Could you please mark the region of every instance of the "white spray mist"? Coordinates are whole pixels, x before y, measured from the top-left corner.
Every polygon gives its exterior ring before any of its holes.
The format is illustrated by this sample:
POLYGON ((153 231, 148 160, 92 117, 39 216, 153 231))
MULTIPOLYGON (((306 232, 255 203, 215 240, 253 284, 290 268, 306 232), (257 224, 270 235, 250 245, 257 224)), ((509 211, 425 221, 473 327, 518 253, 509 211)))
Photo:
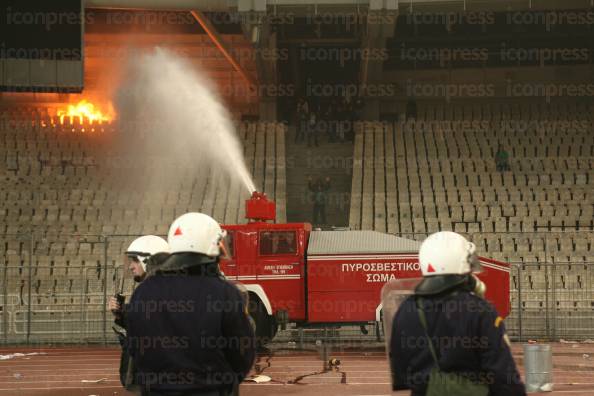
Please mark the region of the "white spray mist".
POLYGON ((131 61, 125 81, 119 94, 125 98, 119 101, 126 107, 133 103, 132 118, 139 121, 138 127, 153 147, 157 147, 166 156, 173 154, 197 165, 224 171, 230 180, 239 180, 251 194, 256 188, 244 161, 242 146, 236 134, 229 113, 221 103, 210 82, 196 67, 171 52, 161 48, 155 50, 131 61))

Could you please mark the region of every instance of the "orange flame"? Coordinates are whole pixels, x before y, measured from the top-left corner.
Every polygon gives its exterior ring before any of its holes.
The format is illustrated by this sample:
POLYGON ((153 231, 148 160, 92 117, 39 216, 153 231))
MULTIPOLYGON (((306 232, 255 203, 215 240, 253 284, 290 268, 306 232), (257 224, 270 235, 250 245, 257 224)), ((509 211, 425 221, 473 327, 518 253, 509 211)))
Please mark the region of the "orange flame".
POLYGON ((58 110, 57 114, 62 125, 64 124, 64 119, 68 116, 72 125, 74 118, 78 118, 80 124, 87 123, 93 124, 97 121, 100 125, 104 122, 111 122, 115 117, 115 112, 110 101, 107 105, 107 111, 104 113, 97 109, 95 105, 83 99, 75 105, 68 105, 67 110, 58 110))

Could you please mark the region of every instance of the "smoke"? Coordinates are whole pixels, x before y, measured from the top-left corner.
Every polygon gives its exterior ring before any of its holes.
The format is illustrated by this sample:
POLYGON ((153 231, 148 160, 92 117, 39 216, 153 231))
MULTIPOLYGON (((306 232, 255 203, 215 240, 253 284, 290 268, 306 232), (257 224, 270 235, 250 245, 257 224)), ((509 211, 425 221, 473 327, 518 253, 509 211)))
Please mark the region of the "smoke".
POLYGON ((256 189, 244 160, 242 146, 237 136, 229 114, 219 99, 209 81, 197 67, 180 58, 173 53, 161 48, 155 50, 130 60, 125 75, 124 82, 118 91, 116 101, 119 123, 127 133, 127 147, 140 161, 148 155, 157 161, 175 158, 176 163, 196 169, 211 169, 215 174, 225 176, 229 181, 242 183, 250 194, 256 189))

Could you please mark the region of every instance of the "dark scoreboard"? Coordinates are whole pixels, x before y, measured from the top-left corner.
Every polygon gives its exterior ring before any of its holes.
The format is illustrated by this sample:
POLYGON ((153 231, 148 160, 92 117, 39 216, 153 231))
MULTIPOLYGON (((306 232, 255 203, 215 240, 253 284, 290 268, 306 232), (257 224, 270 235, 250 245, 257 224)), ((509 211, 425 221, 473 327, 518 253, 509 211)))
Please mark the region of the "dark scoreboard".
POLYGON ((82 90, 83 64, 83 52, 84 10, 82 0, 1 0, 0 8, 0 89, 4 91, 43 92, 78 92, 82 90))

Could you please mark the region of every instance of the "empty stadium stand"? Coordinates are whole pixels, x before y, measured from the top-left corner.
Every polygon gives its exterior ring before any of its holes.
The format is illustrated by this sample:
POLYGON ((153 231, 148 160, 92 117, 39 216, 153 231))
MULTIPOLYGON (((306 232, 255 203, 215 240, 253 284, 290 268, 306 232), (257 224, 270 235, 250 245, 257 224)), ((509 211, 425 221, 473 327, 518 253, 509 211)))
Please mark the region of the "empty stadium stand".
POLYGON ((496 258, 515 261, 544 259, 544 254, 557 261, 577 260, 590 262, 594 257, 586 236, 580 238, 578 230, 592 230, 594 161, 594 142, 590 108, 573 106, 544 108, 492 106, 422 107, 418 119, 395 123, 367 123, 359 125, 354 151, 354 170, 350 224, 353 229, 373 229, 395 233, 425 233, 448 229, 470 234, 490 235, 476 242, 496 258), (511 172, 496 171, 494 155, 499 144, 509 152, 511 172), (546 231, 547 253, 543 241, 512 234, 546 231), (575 236, 565 236, 572 230, 575 236))
POLYGON ((520 327, 526 334, 551 336, 550 329, 555 328, 559 336, 580 337, 594 307, 592 296, 594 253, 593 235, 594 183, 594 144, 592 104, 523 105, 481 104, 444 106, 420 103, 418 118, 394 123, 382 122, 359 123, 355 139, 350 221, 351 229, 374 229, 422 240, 427 234, 441 230, 451 230, 463 233, 476 243, 482 255, 515 264, 511 271, 511 301, 514 309, 508 326, 515 335, 520 327), (499 144, 509 153, 511 171, 497 172, 494 156, 499 144))
MULTIPOLYGON (((38 322, 43 324, 58 321, 80 321, 83 315, 99 315, 95 319, 84 322, 86 326, 102 325, 101 318, 104 285, 110 296, 116 290, 121 274, 122 252, 136 235, 151 233, 165 236, 174 218, 188 211, 200 211, 211 215, 223 223, 245 222, 244 201, 250 195, 244 187, 211 169, 185 167, 180 169, 174 159, 164 159, 153 166, 172 168, 166 179, 150 180, 155 169, 134 169, 134 162, 113 154, 118 131, 115 124, 92 125, 62 124, 45 109, 21 109, 0 112, 0 234, 2 238, 0 246, 1 267, 5 283, 2 287, 3 308, 15 303, 10 314, 17 334, 23 330, 18 323, 25 324, 21 310, 31 305, 32 314, 43 316, 38 322), (68 306, 72 307, 71 314, 62 311, 68 306), (31 301, 26 301, 30 291, 31 301)), ((257 187, 277 202, 277 221, 286 222, 285 129, 282 123, 240 123, 237 128, 249 170, 257 187)), ((48 325, 47 336, 64 334, 48 325)))

